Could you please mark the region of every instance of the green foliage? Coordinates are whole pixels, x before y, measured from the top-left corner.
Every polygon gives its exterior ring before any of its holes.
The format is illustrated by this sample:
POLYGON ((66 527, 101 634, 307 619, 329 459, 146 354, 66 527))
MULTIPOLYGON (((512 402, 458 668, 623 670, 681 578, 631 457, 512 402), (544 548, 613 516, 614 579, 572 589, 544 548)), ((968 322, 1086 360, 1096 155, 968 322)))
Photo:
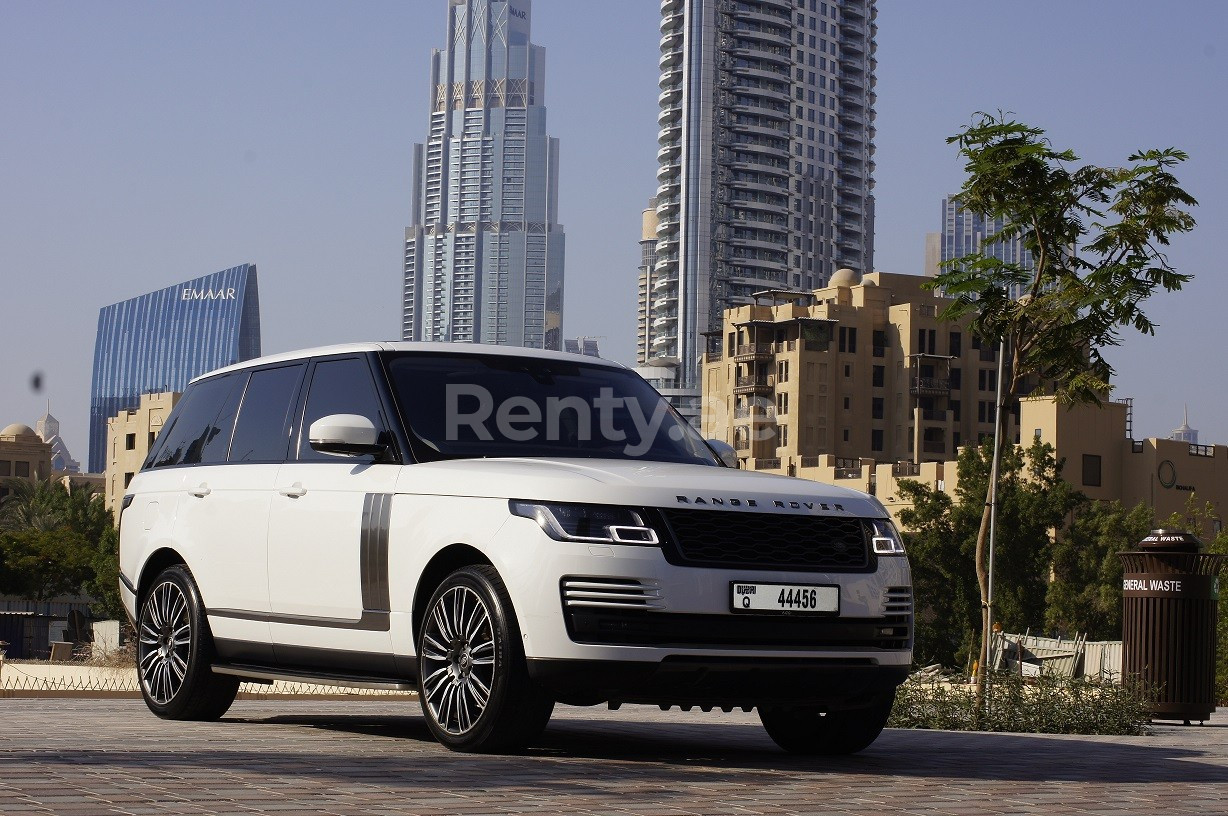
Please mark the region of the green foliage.
MULTIPOLYGON (((954 497, 911 481, 900 482, 899 490, 913 505, 900 513, 900 519, 911 532, 906 533, 917 608, 915 653, 918 664, 939 663, 948 667, 968 664, 968 651, 981 624, 979 590, 972 566, 992 461, 992 442, 960 450, 958 484, 954 497)), ((1053 549, 1049 531, 1058 526, 1086 499, 1061 478, 1061 464, 1054 457, 1052 447, 1036 441, 1027 451, 1012 446, 1003 455, 999 466, 998 523, 995 539, 995 618, 1010 631, 1022 631, 1043 621, 1050 563, 1053 549)))
POLYGON ((49 531, 33 529, 17 532, 0 532, 0 549, 4 554, 4 569, 0 577, 0 593, 11 594, 37 601, 45 601, 57 596, 77 594, 94 573, 89 545, 80 533, 64 528, 49 531))
POLYGON ((96 613, 122 620, 124 615, 118 594, 118 541, 112 514, 98 494, 89 485, 72 485, 66 488, 55 481, 10 480, 6 485, 11 492, 0 501, 0 592, 42 601, 58 595, 88 594, 96 600, 96 613))
POLYGON ((126 613, 121 600, 119 587, 118 532, 116 528, 108 525, 99 538, 91 558, 93 577, 84 584, 85 592, 95 600, 92 611, 101 618, 118 620, 122 622, 126 621, 126 613))
POLYGON ((1127 512, 1119 502, 1108 503, 1091 503, 1080 511, 1062 531, 1054 546, 1052 567, 1053 577, 1046 600, 1045 625, 1049 633, 1071 638, 1077 633, 1087 634, 1089 640, 1117 640, 1121 638, 1123 601, 1121 587, 1123 568, 1118 553, 1133 550, 1154 526, 1152 509, 1141 503, 1127 512))
POLYGON ((1096 402, 1108 391, 1112 369, 1100 351, 1120 342, 1120 331, 1128 326, 1150 335, 1155 328, 1141 307, 1156 290, 1178 291, 1191 276, 1176 272, 1163 252, 1172 235, 1190 231, 1196 222, 1187 210, 1198 202, 1178 185, 1172 170, 1188 156, 1176 148, 1136 151, 1121 168, 1081 165, 1073 150, 1055 150, 1041 129, 980 112, 969 126, 947 141, 958 145, 968 176, 958 196, 966 210, 1006 219, 1008 226, 985 241, 980 252, 951 260, 931 284, 955 299, 943 316, 952 321, 970 317, 972 333, 989 342, 1006 338, 1012 354, 1006 397, 1019 397, 1027 381, 1056 381, 1056 396, 1066 402, 1096 402), (993 258, 995 243, 1018 237, 1033 256, 1034 270, 993 258), (1022 286, 1028 297, 1013 301, 1008 295, 1012 286, 1022 286))
POLYGON ((1049 676, 1026 680, 1011 674, 995 675, 986 690, 985 707, 978 718, 976 690, 971 686, 910 680, 899 688, 888 727, 1033 733, 1125 735, 1143 735, 1151 714, 1148 699, 1132 688, 1114 684, 1049 676))

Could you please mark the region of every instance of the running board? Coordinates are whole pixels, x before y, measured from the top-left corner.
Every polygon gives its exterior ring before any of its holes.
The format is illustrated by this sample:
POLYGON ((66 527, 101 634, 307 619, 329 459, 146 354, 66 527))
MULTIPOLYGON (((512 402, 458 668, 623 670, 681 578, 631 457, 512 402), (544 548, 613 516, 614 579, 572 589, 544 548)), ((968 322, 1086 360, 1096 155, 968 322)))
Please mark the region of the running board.
POLYGON ((238 665, 215 664, 211 666, 213 673, 237 676, 254 680, 270 682, 277 681, 318 685, 402 691, 416 691, 417 685, 406 681, 372 677, 335 675, 318 675, 305 672, 281 671, 274 671, 263 668, 238 665))

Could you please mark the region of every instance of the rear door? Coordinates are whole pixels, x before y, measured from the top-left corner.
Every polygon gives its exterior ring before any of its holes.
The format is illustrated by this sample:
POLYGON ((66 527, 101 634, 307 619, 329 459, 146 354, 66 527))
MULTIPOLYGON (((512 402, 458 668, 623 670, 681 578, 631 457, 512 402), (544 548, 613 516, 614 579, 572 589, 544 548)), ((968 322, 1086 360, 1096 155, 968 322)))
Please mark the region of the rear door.
POLYGON ((309 427, 315 420, 333 414, 356 414, 368 418, 391 445, 390 425, 365 354, 319 359, 313 363, 289 459, 277 473, 268 537, 268 569, 273 641, 278 662, 285 667, 390 674, 395 673, 391 652, 388 564, 388 530, 392 493, 401 466, 369 456, 344 456, 318 453, 309 446, 309 427))
POLYGON ((236 418, 232 415, 233 436, 227 429, 229 443, 226 463, 215 467, 208 482, 193 475, 186 483, 185 505, 193 508, 192 528, 209 530, 212 596, 205 599, 219 655, 228 661, 267 664, 273 661, 269 629, 270 610, 267 574, 267 533, 275 476, 288 451, 290 423, 307 363, 302 362, 242 371, 241 401, 231 398, 238 408, 236 418), (195 505, 191 499, 203 495, 195 505))

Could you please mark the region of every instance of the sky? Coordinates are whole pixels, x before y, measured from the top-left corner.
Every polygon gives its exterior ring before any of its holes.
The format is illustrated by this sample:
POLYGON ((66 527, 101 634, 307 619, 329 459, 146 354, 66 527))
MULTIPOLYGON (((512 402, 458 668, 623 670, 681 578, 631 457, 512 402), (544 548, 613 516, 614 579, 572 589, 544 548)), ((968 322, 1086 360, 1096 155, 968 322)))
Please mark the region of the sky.
MULTIPOLYGON (((49 405, 74 456, 85 459, 93 346, 100 307, 249 261, 258 267, 265 354, 346 341, 398 339, 404 229, 410 218, 412 145, 426 137, 430 51, 444 45, 447 0, 164 3, 4 0, 0 15, 0 425, 35 422, 49 405)), ((1114 398, 1134 397, 1134 436, 1169 436, 1186 406, 1203 442, 1228 442, 1228 382, 1217 363, 1228 291, 1221 269, 1228 250, 1228 165, 1223 150, 1228 90, 1228 3, 1040 0, 1024 3, 954 0, 878 0, 875 268, 885 272, 922 274, 925 233, 940 229, 940 200, 965 178, 955 148, 945 142, 979 111, 1008 111, 1091 163, 1119 165, 1136 149, 1176 146, 1190 153, 1177 178, 1199 201, 1196 231, 1173 241, 1169 261, 1195 278, 1182 292, 1158 294, 1145 308, 1159 326, 1154 338, 1130 334, 1106 355, 1116 371, 1114 398)), ((567 240, 564 334, 600 338, 603 355, 632 365, 640 214, 655 189, 660 4, 655 0, 533 0, 532 40, 546 48, 548 133, 561 141, 559 209, 567 240)))

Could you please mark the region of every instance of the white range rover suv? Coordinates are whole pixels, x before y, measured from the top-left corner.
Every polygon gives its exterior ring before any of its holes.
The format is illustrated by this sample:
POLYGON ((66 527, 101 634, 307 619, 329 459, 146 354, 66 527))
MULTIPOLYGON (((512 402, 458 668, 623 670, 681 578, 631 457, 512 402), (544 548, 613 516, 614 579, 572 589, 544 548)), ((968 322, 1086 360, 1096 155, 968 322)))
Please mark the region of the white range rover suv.
POLYGON ((120 531, 121 591, 138 633, 138 669, 144 698, 154 714, 171 719, 217 719, 230 707, 242 678, 418 690, 426 722, 437 740, 457 751, 515 750, 540 735, 556 703, 757 708, 770 737, 789 752, 850 753, 868 746, 880 732, 911 662, 912 606, 909 568, 900 538, 879 501, 865 494, 805 480, 740 471, 727 444, 703 441, 634 371, 596 358, 504 347, 423 343, 368 343, 270 356, 215 371, 191 382, 123 498, 120 531))

